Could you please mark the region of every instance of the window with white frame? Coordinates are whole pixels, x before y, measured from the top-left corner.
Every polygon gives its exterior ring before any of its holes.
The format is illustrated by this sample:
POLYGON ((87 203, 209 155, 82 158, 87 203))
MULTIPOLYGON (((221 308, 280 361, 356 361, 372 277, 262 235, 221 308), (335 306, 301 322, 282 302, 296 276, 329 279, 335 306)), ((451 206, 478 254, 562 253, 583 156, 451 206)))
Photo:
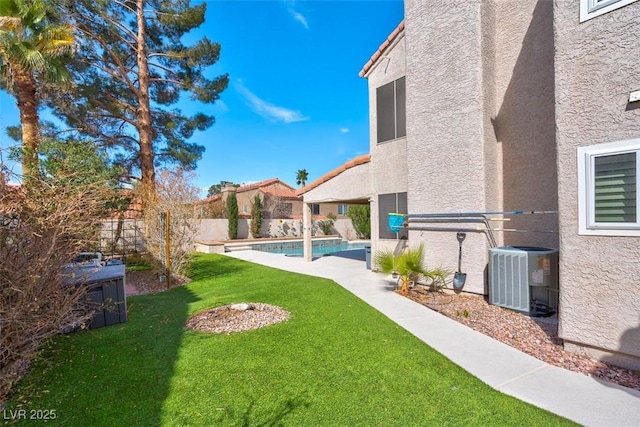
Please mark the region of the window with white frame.
POLYGON ((339 204, 338 207, 338 215, 341 216, 346 216, 348 211, 348 205, 344 204, 339 204))
POLYGON ((580 0, 580 23, 590 19, 627 5, 638 0, 580 0))
POLYGON ((312 215, 319 215, 320 213, 320 205, 318 204, 310 204, 310 207, 312 215))
POLYGON ((377 88, 376 93, 377 136, 377 142, 379 143, 406 136, 406 105, 405 76, 394 81, 377 88))
POLYGON ((640 175, 640 139, 634 139, 578 148, 579 228, 579 234, 594 235, 640 236, 640 217, 638 210, 637 202, 640 198, 640 188, 637 183, 640 175))
POLYGON ((243 213, 248 213, 248 205, 244 204, 246 205, 243 205, 242 209, 243 213))

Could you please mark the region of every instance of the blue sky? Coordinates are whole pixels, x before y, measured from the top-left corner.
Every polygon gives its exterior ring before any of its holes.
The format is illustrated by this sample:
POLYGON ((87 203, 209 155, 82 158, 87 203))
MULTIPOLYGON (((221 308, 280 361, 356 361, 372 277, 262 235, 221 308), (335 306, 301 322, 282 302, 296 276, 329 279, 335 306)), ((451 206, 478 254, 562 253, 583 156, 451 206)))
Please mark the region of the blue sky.
MULTIPOLYGON (((359 71, 378 47, 403 19, 403 0, 304 1, 274 0, 253 1, 235 0, 231 1, 208 1, 206 22, 193 36, 204 35, 222 45, 221 58, 209 71, 211 77, 228 72, 230 85, 215 105, 183 103, 179 107, 188 113, 199 111, 216 116, 216 122, 209 130, 195 134, 191 141, 205 146, 206 150, 197 168, 198 179, 196 184, 206 192, 207 187, 225 180, 241 183, 249 183, 277 177, 295 187, 296 170, 307 169, 310 182, 354 157, 369 152, 368 97, 366 80, 358 76, 359 71)), ((2 93, 0 97, 0 128, 18 123, 18 116, 13 99, 2 93)), ((0 135, 0 147, 7 147, 7 137, 0 135)))

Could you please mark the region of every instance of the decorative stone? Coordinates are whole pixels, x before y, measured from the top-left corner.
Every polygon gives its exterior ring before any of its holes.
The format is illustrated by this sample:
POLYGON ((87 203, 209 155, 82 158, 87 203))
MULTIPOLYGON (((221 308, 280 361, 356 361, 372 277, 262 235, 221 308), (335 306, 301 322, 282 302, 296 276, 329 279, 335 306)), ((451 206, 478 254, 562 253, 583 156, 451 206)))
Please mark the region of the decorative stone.
POLYGON ((227 334, 261 328, 270 325, 283 322, 290 318, 290 313, 280 307, 270 305, 261 303, 242 303, 222 306, 218 307, 199 313, 187 320, 186 326, 195 330, 219 334, 223 333, 227 334), (239 306, 249 306, 244 310, 238 310, 232 309, 232 305, 239 306))
POLYGON ((239 304, 234 304, 230 305, 230 309, 233 310, 241 311, 252 310, 254 309, 254 306, 250 304, 246 303, 237 303, 239 304))

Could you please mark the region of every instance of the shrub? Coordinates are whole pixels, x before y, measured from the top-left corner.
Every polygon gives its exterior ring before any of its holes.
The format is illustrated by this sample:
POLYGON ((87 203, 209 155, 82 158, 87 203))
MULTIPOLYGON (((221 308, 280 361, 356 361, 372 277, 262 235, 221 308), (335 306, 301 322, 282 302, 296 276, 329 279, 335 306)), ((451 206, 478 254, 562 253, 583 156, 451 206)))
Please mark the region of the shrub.
POLYGON ((237 198, 235 192, 232 192, 227 199, 227 205, 228 227, 228 237, 232 240, 237 238, 238 228, 238 209, 237 198))
POLYGON ((317 225, 322 231, 324 235, 328 235, 332 234, 333 230, 333 227, 335 223, 336 217, 333 213, 329 213, 326 220, 321 220, 317 221, 317 225))
POLYGON ((263 208, 261 200, 257 193, 254 198, 251 210, 251 235, 255 238, 260 237, 260 232, 262 224, 262 214, 263 208))
POLYGON ((171 274, 183 274, 189 260, 188 256, 193 250, 195 238, 198 228, 195 212, 193 205, 199 198, 199 188, 194 184, 195 174, 177 168, 177 170, 164 170, 157 174, 156 185, 156 194, 155 198, 149 198, 145 208, 146 248, 151 254, 156 265, 162 266, 166 274, 167 266, 167 240, 166 227, 167 215, 169 220, 169 257, 171 274))
POLYGON ((349 205, 347 215, 351 220, 354 228, 356 232, 358 238, 363 239, 371 239, 370 211, 370 205, 349 205))
POLYGON ((96 218, 102 212, 110 190, 102 183, 70 184, 70 180, 54 178, 43 182, 30 181, 29 190, 22 187, 0 187, 0 279, 0 409, 7 399, 15 383, 23 376, 31 362, 36 358, 42 343, 61 331, 84 325, 91 317, 92 313, 86 302, 87 293, 85 286, 72 286, 64 272, 65 266, 74 259, 74 254, 94 247, 98 229, 96 218))
POLYGON ((435 290, 441 290, 446 284, 446 279, 451 273, 447 270, 442 268, 428 269, 423 260, 424 247, 422 243, 415 249, 409 248, 399 254, 395 254, 389 249, 384 249, 376 253, 374 259, 375 266, 383 272, 389 274, 394 274, 398 276, 400 293, 407 294, 410 285, 414 284, 421 279, 425 280, 427 285, 432 287, 435 290))

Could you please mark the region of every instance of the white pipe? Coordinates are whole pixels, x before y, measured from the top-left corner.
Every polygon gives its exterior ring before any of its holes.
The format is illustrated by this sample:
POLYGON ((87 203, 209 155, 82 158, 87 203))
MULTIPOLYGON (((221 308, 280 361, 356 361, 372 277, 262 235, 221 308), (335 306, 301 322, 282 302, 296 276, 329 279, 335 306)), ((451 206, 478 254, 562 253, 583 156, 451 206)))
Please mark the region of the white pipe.
POLYGON ((438 216, 449 217, 467 216, 474 215, 519 215, 542 214, 557 214, 558 211, 531 210, 533 211, 499 211, 477 212, 456 212, 434 213, 410 214, 404 215, 408 218, 413 217, 417 218, 422 217, 438 216))

